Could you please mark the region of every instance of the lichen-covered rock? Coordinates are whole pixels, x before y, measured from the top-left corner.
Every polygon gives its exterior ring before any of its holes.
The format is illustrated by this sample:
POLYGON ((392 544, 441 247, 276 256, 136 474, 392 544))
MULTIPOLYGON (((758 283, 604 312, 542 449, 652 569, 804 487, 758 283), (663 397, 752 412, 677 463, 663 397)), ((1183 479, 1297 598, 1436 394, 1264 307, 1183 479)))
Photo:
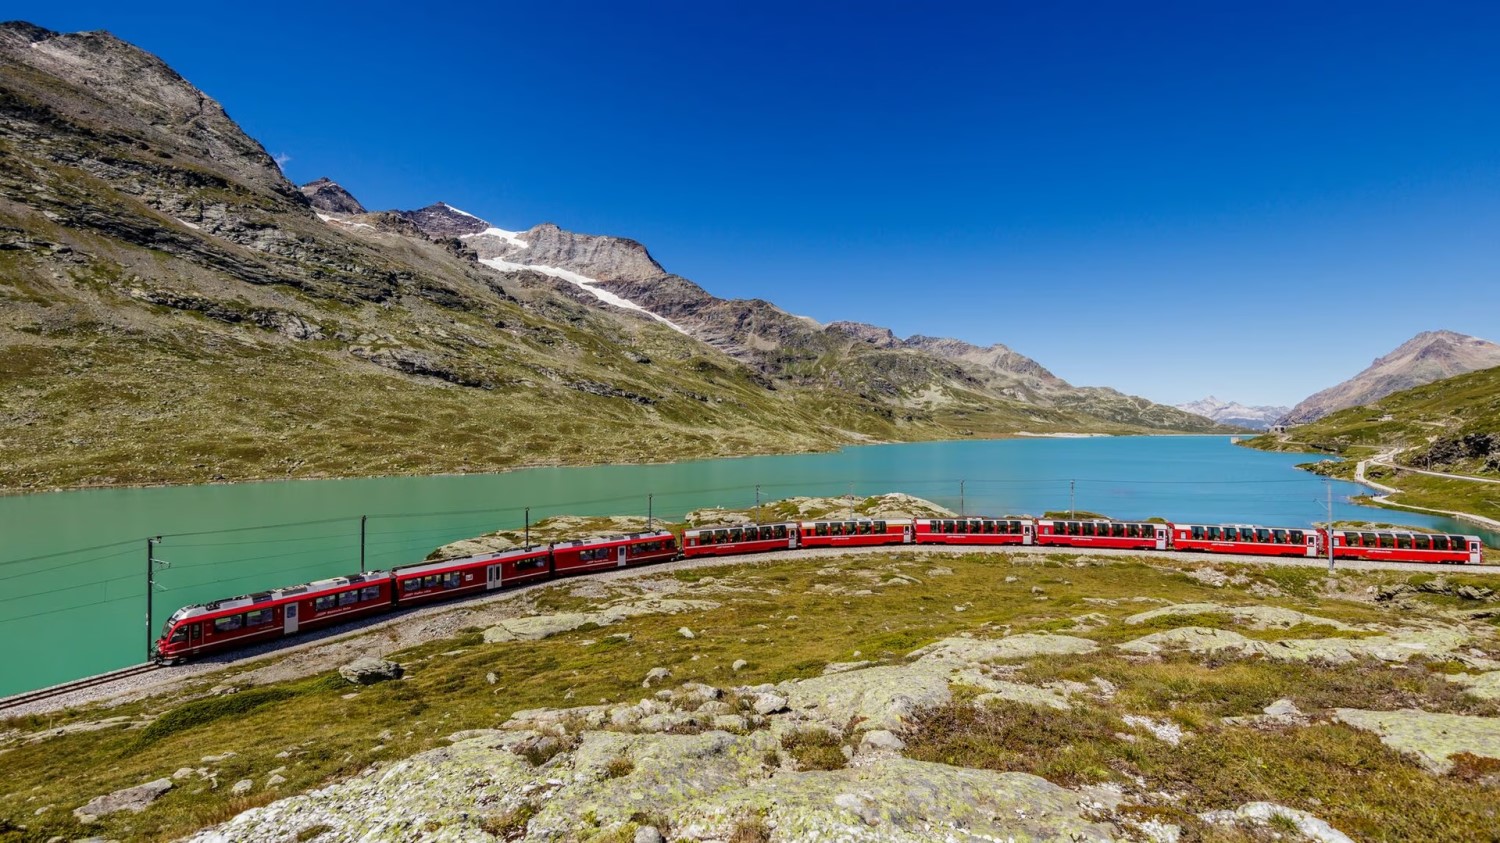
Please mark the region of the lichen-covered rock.
POLYGON ((173 788, 173 781, 169 778, 161 778, 144 784, 119 790, 106 795, 96 797, 72 812, 80 822, 87 824, 97 822, 101 817, 121 811, 140 812, 173 788))
POLYGON ((1469 695, 1483 700, 1500 700, 1500 671, 1491 671, 1486 673, 1476 674, 1447 674, 1446 678, 1450 681, 1464 686, 1464 692, 1469 695))
POLYGON ((1351 726, 1376 733, 1383 743, 1399 751, 1414 755, 1426 767, 1436 773, 1445 773, 1452 768, 1451 755, 1465 752, 1482 757, 1500 759, 1500 718, 1435 713, 1412 709, 1393 711, 1374 711, 1344 708, 1334 709, 1334 718, 1351 726))
POLYGON ((1056 656, 1090 653, 1099 646, 1092 640, 1072 636, 1028 633, 994 639, 956 637, 944 639, 914 651, 908 655, 926 663, 944 663, 970 665, 991 662, 1024 659, 1043 655, 1056 656))
POLYGON ((951 699, 948 679, 942 672, 929 669, 913 669, 909 667, 883 666, 806 679, 785 685, 787 703, 799 716, 842 727, 857 717, 867 729, 897 729, 912 714, 920 709, 942 705, 951 699))
POLYGON ((671 672, 668 668, 662 667, 654 667, 649 670, 642 682, 642 688, 648 688, 655 684, 659 684, 671 676, 671 672))
POLYGON ((1257 655, 1281 661, 1324 661, 1341 664, 1368 657, 1390 662, 1404 662, 1416 656, 1439 656, 1451 654, 1467 643, 1470 637, 1464 630, 1450 627, 1434 626, 1418 629, 1401 629, 1386 634, 1359 638, 1323 638, 1258 641, 1231 631, 1191 626, 1155 633, 1116 646, 1127 652, 1153 655, 1172 648, 1204 653, 1225 651, 1245 656, 1257 655))
POLYGON ((1324 821, 1307 812, 1268 802, 1251 802, 1243 805, 1232 811, 1218 811, 1201 814, 1200 818, 1210 823, 1222 825, 1245 823, 1257 825, 1268 825, 1274 817, 1290 821, 1304 838, 1315 843, 1354 843, 1353 840, 1324 821))
POLYGON ((975 697, 973 701, 974 706, 982 708, 1001 701, 1008 701, 1061 710, 1070 710, 1072 706, 1066 694, 1054 689, 1001 680, 994 682, 992 689, 975 697))
POLYGON ((363 657, 340 667, 339 672, 346 680, 354 684, 367 685, 400 678, 404 672, 402 666, 397 663, 371 657, 363 657))
POLYGON ((655 614, 675 614, 683 612, 708 610, 718 608, 719 604, 712 601, 648 597, 607 607, 591 612, 572 612, 530 616, 504 620, 484 631, 484 641, 491 643, 501 643, 517 641, 538 640, 580 628, 586 625, 609 626, 630 618, 655 614))
POLYGON ((1230 606, 1207 602, 1170 605, 1130 616, 1125 619, 1125 624, 1136 625, 1164 617, 1204 614, 1227 614, 1255 629, 1286 629, 1302 624, 1327 626, 1337 629, 1352 629, 1347 624, 1331 619, 1273 606, 1258 605, 1246 606, 1230 606))

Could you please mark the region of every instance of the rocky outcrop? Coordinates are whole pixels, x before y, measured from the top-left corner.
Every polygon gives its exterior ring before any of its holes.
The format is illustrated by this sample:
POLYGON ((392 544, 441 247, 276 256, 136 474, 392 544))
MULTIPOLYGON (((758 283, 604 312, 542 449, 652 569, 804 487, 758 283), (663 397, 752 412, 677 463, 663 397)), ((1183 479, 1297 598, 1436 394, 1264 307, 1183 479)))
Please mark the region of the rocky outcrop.
POLYGON ((1224 614, 1254 629, 1288 629, 1300 625, 1326 626, 1345 631, 1354 628, 1337 620, 1311 615, 1297 611, 1267 605, 1229 606, 1213 603, 1193 603, 1189 604, 1175 604, 1129 616, 1124 620, 1127 625, 1138 625, 1159 619, 1204 614, 1224 614))
POLYGON ((456 743, 322 789, 247 811, 227 823, 189 838, 197 842, 294 840, 305 828, 320 827, 322 842, 401 838, 441 829, 445 839, 574 840, 611 832, 631 840, 642 829, 665 820, 677 840, 726 840, 756 827, 776 840, 861 840, 924 843, 937 837, 968 840, 1014 839, 1100 841, 1115 839, 1114 827, 1088 818, 1089 803, 1078 794, 1029 774, 971 770, 911 760, 889 752, 870 753, 844 769, 800 772, 766 766, 779 744, 769 730, 741 736, 717 730, 688 735, 619 733, 589 730, 577 736, 575 747, 552 754, 537 767, 529 750, 542 735, 528 731, 455 734, 456 743))
POLYGON ((97 822, 101 817, 122 811, 140 813, 175 786, 171 778, 161 778, 144 784, 116 791, 93 799, 73 812, 80 822, 87 824, 97 822))
POLYGON ((397 663, 371 657, 365 657, 340 667, 338 671, 345 680, 358 685, 368 685, 401 678, 404 672, 402 666, 397 663))
POLYGON ((1314 394, 1295 405, 1278 423, 1292 425, 1311 422, 1340 409, 1369 404, 1395 392, 1473 371, 1500 366, 1500 344, 1451 331, 1441 330, 1420 333, 1385 356, 1378 358, 1367 368, 1347 381, 1314 394))
POLYGON ((489 224, 480 218, 457 209, 442 202, 437 203, 414 211, 405 211, 397 212, 430 238, 439 239, 458 238, 479 233, 489 228, 489 224))
POLYGON ((325 213, 353 215, 367 213, 366 209, 344 188, 327 177, 324 177, 300 186, 300 192, 307 198, 310 205, 314 208, 325 213))
POLYGON ((1286 661, 1324 661, 1337 664, 1351 663, 1362 658, 1372 658, 1388 662, 1405 662, 1414 658, 1450 656, 1461 661, 1490 664, 1490 659, 1475 657, 1460 650, 1471 639, 1462 629, 1434 626, 1422 629, 1407 628, 1361 638, 1321 638, 1266 641, 1252 639, 1233 631, 1194 626, 1186 626, 1145 636, 1116 646, 1122 651, 1152 656, 1170 650, 1183 650, 1204 654, 1224 653, 1286 661))
POLYGON ((484 631, 483 635, 485 642, 498 643, 515 641, 538 640, 588 625, 609 626, 629 618, 655 614, 671 614, 690 611, 701 611, 718 608, 719 604, 711 601, 663 598, 654 597, 611 605, 596 611, 529 616, 506 620, 484 631))
POLYGON ((1339 707, 1333 713, 1336 720, 1378 734, 1383 744, 1414 756, 1433 773, 1443 774, 1453 767, 1451 756, 1466 753, 1485 758, 1500 759, 1500 718, 1448 714, 1409 709, 1394 711, 1373 711, 1339 707))

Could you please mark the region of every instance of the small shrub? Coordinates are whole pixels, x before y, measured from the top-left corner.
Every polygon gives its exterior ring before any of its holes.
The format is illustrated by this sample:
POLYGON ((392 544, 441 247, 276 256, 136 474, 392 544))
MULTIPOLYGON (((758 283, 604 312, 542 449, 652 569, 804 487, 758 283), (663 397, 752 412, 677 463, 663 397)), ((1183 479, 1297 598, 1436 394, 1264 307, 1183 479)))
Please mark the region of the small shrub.
POLYGON ((629 775, 634 769, 634 764, 632 760, 624 756, 617 756, 609 761, 606 765, 605 770, 605 774, 606 778, 619 778, 629 775))
POLYGON ((783 738, 782 747, 797 763, 799 768, 805 770, 832 770, 841 769, 847 766, 848 760, 842 750, 842 741, 837 737, 827 732, 817 730, 790 734, 783 738))
POLYGON ((524 802, 502 814, 484 817, 479 822, 480 829, 493 837, 508 841, 520 840, 525 837, 530 820, 539 812, 537 806, 531 802, 524 802))
POLYGON ((728 843, 771 843, 771 829, 766 820, 763 816, 756 816, 739 819, 735 824, 728 839, 728 843))

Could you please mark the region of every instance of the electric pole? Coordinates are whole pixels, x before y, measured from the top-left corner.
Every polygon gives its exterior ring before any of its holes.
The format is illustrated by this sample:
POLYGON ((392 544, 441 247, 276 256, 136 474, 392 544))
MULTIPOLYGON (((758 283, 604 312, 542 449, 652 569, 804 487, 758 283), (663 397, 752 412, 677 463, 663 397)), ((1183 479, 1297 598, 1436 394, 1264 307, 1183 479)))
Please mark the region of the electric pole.
POLYGON ((1334 528, 1332 498, 1332 490, 1331 481, 1325 481, 1327 492, 1327 532, 1329 573, 1333 573, 1334 569, 1334 528))
POLYGON ((653 502, 654 494, 648 494, 648 519, 647 530, 649 533, 652 529, 653 519, 653 502))
POLYGON ((755 523, 758 524, 761 522, 760 504, 760 484, 755 484, 755 523))
POLYGON ((154 556, 154 546, 163 539, 159 536, 147 538, 146 595, 146 641, 147 661, 152 660, 154 649, 154 632, 153 615, 155 582, 154 575, 158 561, 154 556))
POLYGON ((530 549, 529 536, 529 507, 525 507, 524 512, 524 547, 527 551, 530 549))
POLYGON ((360 521, 360 553, 359 557, 360 563, 360 573, 366 572, 366 534, 367 516, 362 515, 360 521))
POLYGON ((1075 516, 1075 480, 1070 480, 1070 503, 1069 516, 1071 520, 1075 516))
POLYGON ((966 481, 961 479, 960 482, 960 517, 964 517, 966 514, 965 499, 965 485, 966 481))

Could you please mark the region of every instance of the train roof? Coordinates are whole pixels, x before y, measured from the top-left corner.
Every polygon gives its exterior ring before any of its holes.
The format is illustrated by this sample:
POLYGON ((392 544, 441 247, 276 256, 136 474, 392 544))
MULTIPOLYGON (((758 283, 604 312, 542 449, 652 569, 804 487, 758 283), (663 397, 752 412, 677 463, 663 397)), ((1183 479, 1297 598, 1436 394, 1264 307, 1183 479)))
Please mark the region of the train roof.
POLYGON ((797 523, 806 524, 829 523, 871 523, 879 521, 888 524, 901 524, 912 523, 914 519, 906 517, 876 518, 862 516, 846 518, 823 518, 807 519, 797 523))
POLYGON ((1414 535, 1457 537, 1469 540, 1482 542, 1482 538, 1476 535, 1440 532, 1433 532, 1414 530, 1379 528, 1336 528, 1333 534, 1364 533, 1402 535, 1414 535))
POLYGON ((675 534, 665 530, 658 531, 640 532, 618 535, 591 537, 554 543, 552 548, 573 548, 581 546, 596 544, 607 544, 624 541, 632 541, 656 538, 675 538, 675 534))
POLYGON ((947 521, 964 521, 979 520, 1002 521, 1031 521, 1030 517, 1014 516, 965 515, 955 515, 953 516, 942 516, 918 518, 913 519, 918 522, 947 521))
POLYGON ((787 527, 795 527, 800 522, 790 521, 781 522, 756 523, 748 524, 728 524, 697 527, 684 530, 684 534, 697 534, 705 531, 735 529, 741 529, 782 526, 787 527))
POLYGON ((511 559, 540 554, 545 554, 549 551, 545 545, 533 545, 526 548, 515 548, 498 552, 428 561, 395 567, 391 571, 399 577, 415 574, 423 574, 455 567, 461 567, 478 563, 503 562, 511 559))
POLYGON ((352 586, 363 586, 369 583, 389 580, 390 571, 372 571, 363 573, 350 574, 277 589, 186 606, 173 613, 170 621, 268 604, 293 598, 299 598, 344 590, 352 586))

